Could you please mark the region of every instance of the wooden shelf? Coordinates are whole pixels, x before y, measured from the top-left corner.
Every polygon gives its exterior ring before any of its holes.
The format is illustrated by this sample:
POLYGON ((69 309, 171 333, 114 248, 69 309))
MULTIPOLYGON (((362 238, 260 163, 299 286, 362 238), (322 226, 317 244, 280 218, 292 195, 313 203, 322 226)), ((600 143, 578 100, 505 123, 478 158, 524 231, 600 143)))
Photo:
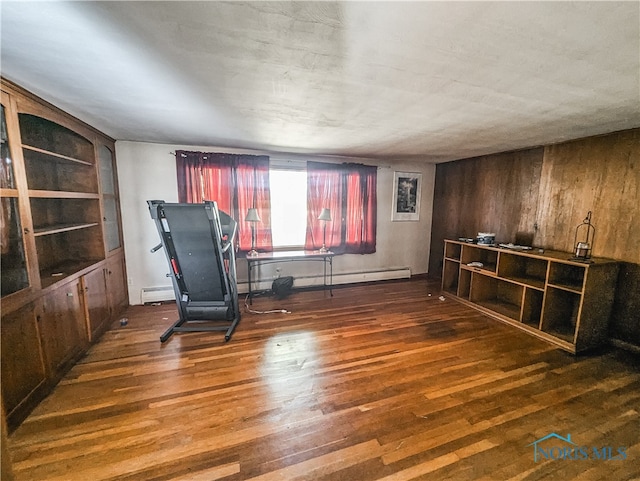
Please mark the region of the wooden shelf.
POLYGON ((40 272, 41 282, 43 289, 48 287, 70 276, 90 267, 100 260, 96 260, 80 261, 66 261, 47 268, 47 269, 40 272))
POLYGON ((95 226, 100 224, 96 223, 65 224, 61 224, 34 229, 34 236, 38 237, 39 236, 48 235, 71 231, 76 230, 83 229, 95 226))
POLYGON ((582 285, 564 285, 553 283, 548 283, 548 286, 551 287, 559 289, 578 294, 582 294, 582 285))
POLYGON ((93 163, 61 154, 36 147, 28 145, 23 144, 22 147, 23 149, 27 150, 48 156, 56 160, 61 160, 65 161, 84 165, 89 166, 93 166, 93 163))
POLYGON ((574 354, 598 346, 606 341, 608 320, 613 302, 613 293, 618 267, 616 262, 606 259, 593 259, 590 264, 571 261, 570 253, 518 251, 464 243, 459 241, 445 240, 445 254, 454 255, 460 251, 460 261, 445 258, 443 273, 443 292, 498 319, 554 344, 574 354), (485 265, 481 268, 466 265, 476 261, 485 265))
POLYGON ((537 279, 524 277, 507 276, 503 276, 503 278, 523 285, 529 287, 540 290, 540 291, 544 291, 545 287, 545 281, 537 279))
POLYGON ((19 121, 27 186, 41 287, 48 287, 85 268, 105 259, 103 234, 100 228, 102 218, 94 144, 92 140, 50 119, 28 113, 19 113, 19 121))
POLYGON ((29 197, 36 198, 61 199, 98 199, 100 198, 99 194, 95 193, 81 192, 74 192, 42 190, 28 190, 29 197))
POLYGON ((13 348, 1 350, 3 411, 10 429, 14 429, 57 383, 64 374, 128 303, 126 275, 122 245, 114 140, 2 78, 2 125, 3 161, 6 175, 0 190, 3 212, 9 213, 5 228, 9 242, 2 255, 2 343, 13 348), (5 144, 11 146, 11 158, 5 144))
POLYGON ((474 272, 479 272, 488 275, 495 275, 496 273, 496 266, 495 264, 491 264, 483 265, 483 267, 481 267, 469 266, 465 264, 461 264, 461 268, 467 270, 474 272))
POLYGON ((485 308, 495 312, 511 319, 516 320, 520 319, 520 306, 515 305, 510 303, 493 300, 477 301, 477 304, 485 308))

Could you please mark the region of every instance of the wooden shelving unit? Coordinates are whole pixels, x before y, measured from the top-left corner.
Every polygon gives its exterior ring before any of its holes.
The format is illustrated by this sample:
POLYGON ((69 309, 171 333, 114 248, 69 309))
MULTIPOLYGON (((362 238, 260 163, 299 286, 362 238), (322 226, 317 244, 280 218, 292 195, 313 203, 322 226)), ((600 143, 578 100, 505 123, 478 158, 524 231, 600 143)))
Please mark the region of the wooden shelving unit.
POLYGON ((42 284, 47 285, 61 280, 83 269, 88 264, 96 263, 106 258, 100 225, 101 215, 99 200, 98 178, 95 159, 95 149, 92 141, 67 127, 41 116, 21 111, 18 115, 23 157, 31 208, 38 264, 42 284), (50 272, 57 278, 47 277, 50 272))
POLYGON ((574 354, 597 347, 606 341, 608 322, 613 301, 618 265, 615 261, 607 259, 590 259, 590 263, 571 260, 571 253, 551 251, 519 251, 479 245, 452 240, 445 240, 442 282, 442 290, 454 298, 502 321, 552 343, 574 354), (468 264, 480 262, 482 267, 468 264))
POLYGON ((0 196, 3 219, 2 240, 2 333, 2 398, 8 426, 15 428, 108 326, 128 303, 113 140, 14 84, 2 79, 2 146, 0 170, 0 196))

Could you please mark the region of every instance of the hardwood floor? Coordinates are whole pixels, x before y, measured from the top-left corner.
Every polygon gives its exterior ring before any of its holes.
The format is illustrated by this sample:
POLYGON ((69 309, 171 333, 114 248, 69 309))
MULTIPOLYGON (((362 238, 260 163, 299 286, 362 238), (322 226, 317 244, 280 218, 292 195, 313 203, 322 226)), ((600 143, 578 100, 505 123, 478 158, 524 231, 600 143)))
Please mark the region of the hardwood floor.
POLYGON ((285 308, 292 313, 245 314, 230 343, 223 343, 223 333, 176 334, 163 345, 158 337, 176 318, 175 305, 130 307, 127 326, 114 325, 52 393, 9 438, 16 480, 62 480, 67 481, 132 480, 346 480, 350 481, 427 479, 478 480, 615 480, 640 479, 640 371, 638 358, 621 350, 575 357, 449 299, 439 301, 439 286, 421 279, 334 289, 334 298, 321 291, 298 292, 285 299, 257 298, 252 307, 258 310, 285 308), (551 433, 570 438, 570 443, 554 437, 540 442, 537 454, 532 443, 551 433), (626 459, 595 459, 594 446, 601 457, 615 457, 621 449, 626 459), (544 453, 551 458, 565 455, 579 459, 544 459, 544 453))

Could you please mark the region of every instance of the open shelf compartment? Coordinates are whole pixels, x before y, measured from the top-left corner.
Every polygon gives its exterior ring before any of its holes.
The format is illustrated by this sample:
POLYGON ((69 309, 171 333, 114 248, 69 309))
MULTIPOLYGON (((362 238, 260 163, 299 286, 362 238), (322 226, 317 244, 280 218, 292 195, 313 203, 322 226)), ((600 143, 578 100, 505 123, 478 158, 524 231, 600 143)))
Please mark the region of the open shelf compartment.
POLYGON ((495 273, 497 265, 498 254, 497 250, 479 247, 471 245, 463 245, 461 255, 461 263, 466 265, 473 262, 479 262, 484 265, 480 269, 489 271, 495 273))
POLYGON ((36 237, 36 247, 42 287, 46 287, 104 259, 104 250, 100 224, 77 230, 63 231, 55 234, 36 237))
POLYGON ((33 227, 37 235, 42 235, 50 233, 55 233, 61 230, 70 230, 69 227, 83 228, 83 226, 90 227, 101 222, 99 199, 37 198, 30 199, 33 221, 33 227))
POLYGON ((500 256, 498 271, 499 276, 519 282, 538 289, 543 290, 546 282, 548 266, 548 260, 502 252, 500 256))
POLYGON ((546 293, 543 310, 542 330, 551 335, 572 343, 574 342, 577 321, 579 317, 581 300, 581 295, 564 290, 552 287, 548 287, 546 293))
POLYGON ((445 250, 444 257, 449 259, 460 260, 461 254, 461 245, 456 243, 446 241, 445 244, 445 250))
POLYGON ((25 169, 27 174, 27 183, 30 190, 98 193, 98 185, 96 169, 93 164, 70 161, 64 158, 24 148, 25 169))
POLYGON ((470 301, 504 316, 516 321, 520 320, 523 298, 524 287, 520 285, 492 277, 473 272, 472 276, 470 293, 469 297, 470 301))
POLYGON ((94 148, 92 142, 73 131, 63 126, 44 118, 34 115, 20 112, 19 117, 20 131, 22 143, 27 150, 38 151, 42 153, 50 153, 55 156, 61 157, 65 157, 69 160, 75 160, 83 163, 94 164, 95 160, 94 148))
POLYGON ((522 313, 522 322, 527 325, 534 328, 539 329, 542 315, 542 309, 544 296, 544 292, 536 289, 526 287, 525 290, 522 313))
POLYGON ((459 275, 459 263, 445 258, 443 268, 442 289, 446 292, 456 295, 458 291, 459 275))
POLYGON ((549 284, 572 291, 579 293, 582 292, 586 273, 586 266, 577 265, 558 262, 551 262, 549 273, 549 284))
POLYGON ((465 299, 469 299, 470 294, 471 280, 472 272, 468 270, 460 269, 460 275, 458 287, 458 297, 465 299))

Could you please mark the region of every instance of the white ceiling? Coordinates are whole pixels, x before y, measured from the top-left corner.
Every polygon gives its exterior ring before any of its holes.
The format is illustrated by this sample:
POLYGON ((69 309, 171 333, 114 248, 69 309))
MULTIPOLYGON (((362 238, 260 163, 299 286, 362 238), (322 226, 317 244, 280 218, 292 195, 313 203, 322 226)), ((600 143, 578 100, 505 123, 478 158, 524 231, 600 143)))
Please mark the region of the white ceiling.
POLYGON ((217 2, 213 1, 125 2, 3 2, 1 6, 1 74, 120 140, 246 148, 275 152, 291 152, 437 162, 557 142, 640 126, 640 2, 217 2))

